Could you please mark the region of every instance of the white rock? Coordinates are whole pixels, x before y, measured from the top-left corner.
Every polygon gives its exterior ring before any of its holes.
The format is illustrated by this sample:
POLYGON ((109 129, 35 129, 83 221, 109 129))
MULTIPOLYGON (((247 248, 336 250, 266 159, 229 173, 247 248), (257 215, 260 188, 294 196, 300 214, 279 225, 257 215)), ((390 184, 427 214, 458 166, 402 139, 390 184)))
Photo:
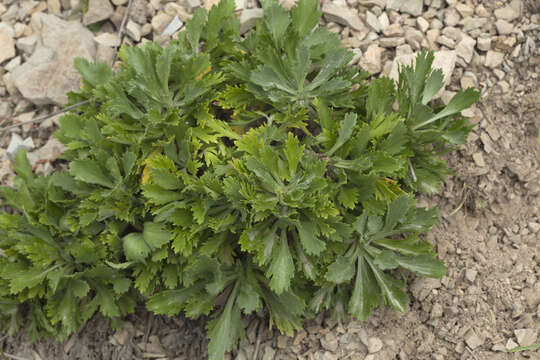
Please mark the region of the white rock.
POLYGON ((477 40, 477 47, 478 49, 483 51, 487 51, 491 49, 491 38, 487 37, 479 37, 477 40))
POLYGON ((120 45, 120 39, 117 34, 109 33, 103 33, 93 38, 99 44, 106 46, 112 47, 116 47, 120 45))
POLYGON ((74 57, 79 57, 94 60, 96 51, 96 45, 93 39, 93 34, 78 21, 64 21, 53 15, 40 13, 34 15, 40 28, 37 48, 27 62, 13 70, 13 78, 16 86, 23 96, 36 104, 49 104, 53 103, 64 104, 67 100, 66 92, 80 88, 80 76, 73 66, 74 57))
POLYGON ((423 6, 423 0, 386 0, 387 9, 390 9, 408 13, 414 16, 418 16, 422 14, 423 6))
POLYGON ((371 44, 366 51, 360 60, 359 65, 373 75, 378 73, 382 70, 382 66, 381 57, 384 49, 380 47, 376 44, 371 44))
POLYGON ((499 52, 491 50, 487 52, 485 61, 485 65, 486 67, 495 68, 502 64, 504 60, 504 53, 499 52))
POLYGON ((11 38, 15 38, 15 31, 13 26, 6 22, 0 22, 0 30, 2 30, 6 32, 11 38))
POLYGON ((142 30, 140 25, 135 22, 131 20, 127 21, 126 30, 127 35, 137 42, 141 40, 142 34, 142 30))
POLYGON ((519 13, 514 10, 510 5, 507 5, 507 6, 494 10, 494 14, 497 19, 501 19, 511 21, 518 18, 519 17, 519 13))
POLYGON ((181 3, 188 11, 192 12, 197 8, 201 6, 200 0, 182 0, 181 3))
POLYGON ((57 159, 65 151, 66 147, 55 138, 51 137, 44 146, 38 149, 28 153, 28 159, 33 167, 39 160, 45 161, 49 161, 51 162, 57 159))
MULTIPOLYGON (((439 68, 442 70, 444 77, 444 84, 448 85, 451 79, 451 76, 455 66, 457 56, 455 51, 442 50, 434 53, 434 59, 432 67, 434 68, 439 68)), ((412 62, 414 65, 417 53, 413 53, 415 54, 403 55, 395 58, 393 64, 391 72, 389 77, 397 81, 398 79, 398 65, 410 65, 412 62)))
POLYGON ((371 27, 375 32, 380 32, 381 30, 381 24, 380 24, 378 19, 377 16, 369 11, 367 11, 366 16, 366 21, 367 25, 371 27))
POLYGON ((512 33, 514 26, 506 20, 500 19, 495 22, 495 24, 496 28, 499 35, 506 35, 512 33))
POLYGON ((520 346, 528 346, 532 345, 536 342, 537 336, 537 330, 532 328, 527 328, 529 329, 519 329, 514 331, 514 333, 518 342, 520 346))
POLYGON ((510 340, 509 338, 506 344, 506 348, 507 350, 511 350, 519 346, 518 345, 518 344, 510 338, 510 340))
POLYGON ((109 0, 88 0, 88 9, 83 17, 83 24, 88 25, 96 23, 107 19, 111 17, 114 13, 114 9, 109 0))
POLYGON ((8 63, 4 65, 4 69, 9 72, 10 72, 15 68, 21 64, 21 57, 19 56, 12 58, 8 63))
POLYGON ((463 27, 464 32, 465 31, 470 31, 472 30, 477 29, 483 26, 488 22, 488 18, 471 17, 467 17, 460 21, 460 23, 463 27))
POLYGON ((13 58, 16 54, 15 50, 15 46, 13 38, 5 29, 0 29, 0 63, 4 62, 6 60, 13 58))
POLYGON ((484 340, 477 335, 475 331, 471 329, 465 335, 465 341, 468 346, 473 350, 482 345, 483 345, 484 341, 484 340))
POLYGON ((472 16, 474 13, 474 9, 470 6, 465 4, 459 3, 460 4, 456 4, 456 10, 460 13, 462 17, 472 16))
POLYGON ((11 135, 11 139, 7 149, 6 150, 7 155, 12 158, 19 149, 23 148, 27 150, 31 150, 35 146, 31 137, 29 137, 23 140, 17 133, 12 133, 11 135))
POLYGON ((112 0, 112 3, 117 6, 123 5, 127 4, 129 0, 112 0))
POLYGON ((245 33, 246 32, 250 29, 254 27, 255 27, 257 20, 262 18, 263 16, 263 10, 259 8, 256 8, 252 9, 244 9, 240 15, 241 33, 245 33))
POLYGON ((180 20, 178 16, 175 16, 171 22, 169 24, 164 30, 162 34, 162 35, 166 35, 171 36, 175 33, 183 26, 183 22, 180 20))
POLYGON ((382 31, 386 29, 390 24, 390 21, 386 12, 383 12, 378 18, 381 28, 382 31))
POLYGON ((390 37, 394 37, 403 36, 404 34, 404 32, 403 28, 400 24, 394 23, 387 27, 383 32, 384 35, 390 37))
POLYGON ((430 25, 428 21, 422 17, 418 17, 416 20, 416 24, 417 24, 419 30, 425 33, 429 28, 430 25))
POLYGON ((443 35, 442 35, 437 38, 437 42, 440 44, 449 48, 452 49, 455 47, 455 41, 443 35))
POLYGON ((473 57, 474 53, 474 48, 476 44, 476 39, 475 41, 472 37, 465 35, 464 34, 461 40, 457 45, 456 48, 456 52, 457 56, 458 56, 465 60, 466 63, 470 63, 473 57))
POLYGON ((336 5, 326 0, 323 5, 322 10, 327 20, 351 27, 353 29, 359 31, 363 30, 365 27, 357 13, 348 8, 336 5))
POLYGON ((155 16, 153 17, 151 23, 155 34, 162 34, 165 29, 170 23, 173 19, 173 17, 165 13, 161 12, 160 12, 155 16))
MULTIPOLYGON (((476 278, 478 273, 476 270, 472 269, 466 269, 465 272, 465 277, 468 281, 472 283, 474 282, 476 278)), ((477 165, 482 167, 486 165, 483 158, 482 153, 478 152, 474 154, 473 155, 473 159, 477 165)))
POLYGON ((535 234, 540 231, 540 223, 534 222, 529 222, 527 225, 528 228, 531 233, 535 234))
POLYGON ((382 341, 378 338, 376 337, 372 337, 368 339, 368 346, 367 344, 368 351, 370 354, 379 352, 382 349, 383 345, 382 341))
POLYGON ((32 54, 34 50, 37 43, 38 38, 37 34, 35 34, 30 36, 19 38, 16 42, 16 47, 25 54, 28 55, 32 54))

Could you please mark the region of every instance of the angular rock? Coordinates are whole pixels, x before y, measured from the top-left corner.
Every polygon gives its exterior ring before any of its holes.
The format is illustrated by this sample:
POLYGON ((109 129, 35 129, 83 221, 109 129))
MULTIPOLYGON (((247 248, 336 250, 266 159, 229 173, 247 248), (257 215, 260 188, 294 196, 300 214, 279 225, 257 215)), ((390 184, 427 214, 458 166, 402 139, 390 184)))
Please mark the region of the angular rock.
POLYGON ((38 38, 37 34, 36 34, 25 37, 19 38, 16 42, 16 47, 25 54, 28 55, 32 54, 35 48, 38 38))
POLYGON ((87 26, 88 25, 96 23, 107 19, 111 17, 114 13, 114 9, 109 0, 88 0, 88 8, 87 12, 83 15, 83 24, 87 26))
POLYGON ((474 17, 468 17, 460 21, 460 23, 463 27, 463 30, 468 32, 469 31, 480 28, 485 25, 488 21, 488 18, 474 17))
POLYGON ((527 328, 529 329, 519 329, 514 331, 514 333, 518 342, 520 346, 528 346, 532 345, 536 342, 537 336, 537 330, 532 328, 527 328))
POLYGON ((381 25, 376 15, 372 13, 369 11, 367 11, 366 16, 366 21, 367 25, 371 27, 371 29, 375 31, 376 32, 380 32, 381 30, 381 25))
POLYGON ((13 38, 5 29, 0 29, 0 63, 4 62, 6 60, 13 58, 16 54, 15 50, 15 46, 13 38))
POLYGON ((386 5, 388 9, 396 10, 410 14, 414 16, 418 16, 422 14, 423 6, 423 0, 387 0, 386 5))
POLYGON ((96 45, 94 41, 92 32, 82 26, 80 22, 62 20, 53 15, 40 14, 36 14, 40 28, 37 49, 26 63, 14 69, 13 74, 15 85, 24 97, 36 104, 64 104, 67 100, 66 92, 80 88, 80 76, 73 66, 74 57, 81 57, 90 60, 94 60, 96 52, 96 45))
POLYGON ((254 27, 255 27, 257 20, 263 17, 263 10, 259 8, 254 8, 256 9, 244 9, 240 15, 241 33, 245 33, 246 32, 250 29, 254 27))
POLYGON ((477 47, 478 49, 483 51, 487 51, 491 49, 491 38, 485 37, 479 37, 477 40, 477 47))
POLYGON ((368 346, 367 344, 368 351, 370 354, 379 352, 382 349, 383 345, 382 341, 378 338, 376 337, 372 337, 368 339, 368 346))
POLYGON ((26 149, 27 151, 31 149, 35 146, 31 137, 29 137, 23 140, 17 133, 12 133, 11 135, 11 139, 7 149, 6 148, 6 153, 8 157, 13 158, 13 157, 18 150, 22 148, 26 149))
POLYGON ((417 24, 419 30, 425 33, 429 28, 430 25, 428 21, 422 17, 418 17, 416 20, 416 24, 417 24))
POLYGON ((182 5, 190 12, 192 12, 197 8, 201 6, 200 0, 184 0, 182 1, 181 2, 181 6, 182 5))
POLYGON ((112 47, 116 47, 120 45, 120 39, 117 34, 109 33, 103 33, 93 38, 99 44, 106 46, 112 47))
POLYGON ((183 26, 183 22, 180 20, 178 16, 175 16, 173 19, 167 26, 164 30, 162 34, 162 35, 166 35, 171 36, 175 33, 183 26))
POLYGON ((495 22, 495 24, 496 28, 499 35, 506 35, 512 33, 514 26, 506 20, 500 19, 495 22))
POLYGON ((155 34, 162 34, 165 29, 170 23, 173 19, 173 17, 165 13, 161 12, 152 18, 152 19, 151 23, 155 34))
POLYGON ((48 13, 50 14, 59 15, 61 14, 61 5, 60 0, 47 0, 48 13))
POLYGON ((483 345, 484 341, 484 340, 479 337, 474 330, 470 329, 465 335, 465 341, 468 346, 473 350, 482 345, 483 345))
POLYGON ((465 4, 459 3, 460 4, 456 4, 456 10, 460 13, 462 17, 472 16, 474 13, 474 9, 470 6, 465 4))
POLYGON ((127 35, 137 42, 141 40, 142 34, 142 30, 140 25, 135 22, 131 20, 129 20, 126 26, 126 31, 127 35))
POLYGON ((384 35, 390 37, 403 36, 404 32, 403 28, 400 24, 394 23, 387 27, 383 32, 384 35))
POLYGON ((461 57, 463 59, 468 63, 471 61, 474 54, 474 48, 476 44, 476 40, 475 40, 471 37, 467 35, 464 35, 461 40, 457 45, 455 49, 456 51, 457 56, 461 57))
POLYGON ((382 66, 381 57, 384 49, 380 47, 376 44, 371 44, 366 51, 360 60, 359 65, 373 75, 378 73, 382 71, 382 66))
POLYGON ((499 52, 491 50, 487 52, 485 62, 485 66, 491 68, 495 68, 502 64, 504 60, 504 53, 499 52))
POLYGON ((324 337, 320 339, 321 344, 324 349, 329 351, 332 352, 336 352, 338 348, 338 340, 334 333, 330 332, 328 332, 324 337))
POLYGON ((378 20, 381 26, 381 30, 385 30, 390 24, 390 21, 386 12, 383 12, 378 18, 378 20))
POLYGON ((47 161, 51 162, 57 159, 61 155, 62 155, 65 150, 65 146, 55 138, 51 137, 44 146, 38 149, 28 153, 28 158, 32 167, 39 161, 47 161))
MULTIPOLYGON (((456 62, 456 51, 441 50, 434 53, 434 59, 432 67, 442 69, 444 76, 444 83, 446 86, 450 82, 452 73, 454 69, 456 62)), ((397 81, 398 79, 398 65, 409 65, 415 62, 416 57, 418 53, 413 53, 415 54, 403 55, 395 58, 393 64, 392 69, 389 77, 397 81)))
POLYGON ((348 8, 336 5, 326 0, 323 5, 322 10, 327 20, 351 27, 353 29, 359 31, 363 30, 365 27, 363 23, 357 13, 348 8))
POLYGON ((519 13, 514 10, 510 5, 507 5, 507 6, 494 10, 494 14, 497 19, 501 19, 511 21, 518 18, 519 17, 519 13))

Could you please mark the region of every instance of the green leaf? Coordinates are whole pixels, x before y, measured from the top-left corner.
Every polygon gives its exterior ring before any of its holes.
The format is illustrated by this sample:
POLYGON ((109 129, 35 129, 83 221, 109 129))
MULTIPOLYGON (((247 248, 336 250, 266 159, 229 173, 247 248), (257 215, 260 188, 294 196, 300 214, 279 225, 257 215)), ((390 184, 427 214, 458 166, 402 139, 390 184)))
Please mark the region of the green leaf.
POLYGON ((393 80, 387 77, 380 77, 371 81, 369 85, 367 101, 366 102, 366 109, 367 113, 370 118, 377 114, 386 114, 390 113, 395 99, 394 95, 395 91, 394 89, 395 85, 393 80))
POLYGON ((113 77, 113 73, 110 67, 104 62, 91 63, 87 59, 83 58, 74 58, 74 66, 76 70, 80 73, 84 81, 93 87, 97 87, 97 86, 105 83, 113 77))
POLYGON ((353 113, 347 113, 343 121, 341 121, 340 126, 338 132, 338 137, 335 143, 332 148, 327 152, 328 156, 331 156, 342 146, 350 139, 353 133, 354 128, 357 122, 357 114, 353 113))
POLYGON ((79 180, 90 184, 101 185, 105 187, 112 188, 114 184, 103 172, 97 161, 88 159, 86 160, 75 160, 70 163, 70 167, 69 171, 72 176, 79 180))
POLYGON ((435 69, 431 74, 426 81, 423 94, 422 100, 422 104, 425 105, 437 94, 444 84, 444 78, 443 73, 441 69, 435 69))
POLYGON ((285 143, 285 153, 288 161, 290 177, 294 177, 297 170, 298 164, 302 158, 305 146, 300 146, 298 138, 291 133, 289 133, 287 139, 285 143))
POLYGON ((139 261, 140 262, 144 261, 151 251, 151 249, 144 239, 143 234, 139 233, 130 233, 122 238, 124 252, 127 260, 139 261))
POLYGON ((208 347, 208 354, 209 360, 222 360, 226 352, 235 348, 239 340, 244 334, 244 328, 241 321, 241 312, 239 307, 235 305, 236 295, 231 294, 235 296, 230 296, 223 312, 208 324, 208 337, 210 340, 208 347))
POLYGON ((165 314, 169 316, 177 315, 184 307, 186 303, 202 290, 203 286, 201 283, 193 286, 176 290, 164 290, 150 297, 150 298, 146 303, 146 308, 156 314, 165 314))
POLYGON ((262 306, 260 297, 255 288, 250 282, 246 281, 241 284, 240 289, 237 300, 238 305, 243 311, 246 315, 251 313, 257 310, 262 306))
POLYGON ((385 274, 371 261, 367 255, 364 255, 364 258, 369 265, 373 273, 378 285, 387 304, 394 309, 403 313, 405 313, 408 305, 409 299, 407 295, 402 289, 404 285, 400 282, 396 280, 391 278, 385 274))
POLYGON ((469 88, 464 91, 460 91, 453 97, 445 108, 427 120, 418 124, 413 127, 413 130, 416 130, 433 122, 442 118, 456 114, 469 107, 478 101, 480 97, 480 93, 472 88, 469 88))
POLYGON ((152 222, 144 222, 143 237, 146 243, 153 249, 158 249, 172 240, 173 235, 172 232, 168 231, 163 224, 160 224, 152 222))
POLYGON ((329 281, 334 283, 339 284, 350 281, 354 275, 354 261, 351 261, 351 259, 343 256, 338 256, 335 262, 334 262, 328 266, 328 269, 325 275, 325 279, 329 281))
POLYGON ((267 0, 262 3, 264 12, 263 20, 274 41, 274 43, 278 44, 282 43, 285 33, 291 21, 287 12, 275 1, 267 0))
POLYGON ((383 250, 377 255, 373 261, 373 263, 377 266, 382 270, 394 269, 398 267, 399 265, 398 260, 397 262, 397 257, 394 253, 394 252, 387 250, 383 250))
POLYGON ((362 321, 366 320, 372 309, 376 307, 379 303, 379 293, 376 281, 372 273, 363 256, 358 256, 357 271, 353 291, 349 303, 349 310, 350 314, 359 320, 362 321))
POLYGON ((296 223, 296 227, 298 231, 299 238, 303 248, 307 254, 312 255, 318 255, 326 249, 326 245, 323 241, 318 238, 318 233, 316 225, 312 222, 307 220, 301 220, 296 223))
POLYGON ((271 262, 266 274, 270 280, 269 284, 271 289, 278 294, 280 294, 289 289, 291 281, 294 276, 294 265, 287 238, 284 230, 282 230, 282 234, 278 246, 274 249, 271 262))
POLYGON ((321 18, 322 12, 318 10, 319 0, 300 0, 296 6, 291 9, 291 15, 293 27, 300 37, 302 37, 310 33, 313 28, 317 25, 321 18))
POLYGON ((338 197, 338 201, 344 206, 349 209, 354 209, 358 200, 359 192, 358 188, 354 187, 343 187, 340 191, 338 197))
POLYGON ((426 277, 433 278, 440 278, 446 274, 447 270, 443 262, 436 258, 431 255, 420 255, 416 256, 404 256, 396 258, 397 263, 402 267, 415 273, 426 277))
POLYGON ((90 288, 87 282, 83 280, 77 279, 74 279, 70 280, 69 285, 73 295, 79 298, 82 298, 86 296, 90 290, 90 288))
POLYGON ((407 213, 411 204, 411 200, 405 195, 398 197, 388 205, 387 213, 385 219, 385 230, 390 230, 394 228, 401 219, 403 219, 407 213))
POLYGON ((14 158, 15 163, 14 166, 14 170, 18 176, 19 176, 27 182, 34 178, 34 176, 31 165, 27 157, 26 149, 21 148, 15 153, 14 158))

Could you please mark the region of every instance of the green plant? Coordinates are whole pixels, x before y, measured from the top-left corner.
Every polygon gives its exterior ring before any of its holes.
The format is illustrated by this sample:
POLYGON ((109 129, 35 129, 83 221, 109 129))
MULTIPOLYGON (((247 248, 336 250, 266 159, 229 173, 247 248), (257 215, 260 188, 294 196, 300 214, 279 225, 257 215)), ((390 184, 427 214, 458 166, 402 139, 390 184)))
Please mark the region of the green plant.
POLYGON ((261 309, 268 312, 270 323, 288 335, 301 328, 301 320, 327 309, 340 321, 349 314, 363 321, 377 305, 386 304, 404 313, 409 300, 398 268, 429 277, 440 277, 447 271, 428 243, 419 238, 437 221, 436 210, 417 207, 413 195, 419 191, 434 193, 450 171, 440 157, 464 143, 472 127, 459 113, 478 100, 478 93, 470 89, 457 94, 447 106, 429 106, 443 84, 441 70, 432 70, 433 53, 420 52, 415 65, 401 67, 398 84, 385 77, 369 80, 367 73, 346 65, 353 55, 341 47, 339 36, 317 26, 321 16, 316 0, 302 0, 288 13, 275 1, 264 1, 264 17, 246 37, 241 38, 232 0, 224 0, 208 13, 200 8, 175 40, 164 49, 153 43, 138 47, 123 47, 118 54, 123 64, 115 75, 106 65, 77 60, 75 64, 83 78, 82 90, 70 94, 71 102, 90 100, 79 112, 62 116, 56 137, 68 147, 64 157, 70 169, 47 176, 34 176, 23 151, 16 154, 16 189, 2 188, 3 202, 14 210, 0 215, 0 312, 11 333, 23 323, 31 335, 48 334, 63 340, 98 311, 116 324, 121 316, 132 311, 136 302, 143 302, 154 313, 173 315, 183 310, 190 318, 208 314, 209 358, 220 359, 244 334, 241 317, 261 309))

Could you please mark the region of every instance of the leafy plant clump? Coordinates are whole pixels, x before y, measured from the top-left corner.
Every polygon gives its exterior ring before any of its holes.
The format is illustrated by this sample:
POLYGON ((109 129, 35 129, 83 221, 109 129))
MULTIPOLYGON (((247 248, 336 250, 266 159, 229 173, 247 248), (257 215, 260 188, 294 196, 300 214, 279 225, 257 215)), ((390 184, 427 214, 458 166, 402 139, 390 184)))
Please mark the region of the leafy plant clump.
POLYGON ((0 214, 0 315, 11 334, 23 325, 30 336, 50 335, 64 340, 98 311, 115 325, 140 302, 156 314, 175 315, 182 311, 191 318, 208 315, 209 359, 220 359, 245 335, 241 317, 261 310, 268 314, 271 325, 288 335, 301 328, 302 320, 327 309, 341 322, 349 315, 364 321, 375 307, 383 304, 405 313, 409 301, 399 268, 427 277, 441 277, 446 271, 429 244, 419 237, 437 222, 436 210, 418 207, 413 197, 417 192, 435 193, 450 171, 440 157, 464 143, 472 127, 459 113, 479 99, 472 88, 456 94, 446 107, 429 105, 443 85, 441 70, 432 70, 433 53, 420 52, 415 65, 401 67, 397 84, 385 77, 369 80, 367 73, 347 65, 353 56, 341 46, 339 36, 317 26, 321 17, 317 0, 302 0, 288 13, 275 1, 264 1, 264 18, 243 38, 232 0, 224 0, 207 13, 200 8, 176 39, 163 49, 152 42, 140 47, 123 47, 119 54, 122 64, 116 75, 104 64, 77 60, 75 65, 83 77, 82 90, 70 94, 71 103, 88 99, 89 103, 75 112, 62 116, 56 137, 68 147, 64 157, 70 169, 47 176, 35 176, 23 150, 16 154, 16 189, 2 188, 3 205, 11 209, 0 214))

